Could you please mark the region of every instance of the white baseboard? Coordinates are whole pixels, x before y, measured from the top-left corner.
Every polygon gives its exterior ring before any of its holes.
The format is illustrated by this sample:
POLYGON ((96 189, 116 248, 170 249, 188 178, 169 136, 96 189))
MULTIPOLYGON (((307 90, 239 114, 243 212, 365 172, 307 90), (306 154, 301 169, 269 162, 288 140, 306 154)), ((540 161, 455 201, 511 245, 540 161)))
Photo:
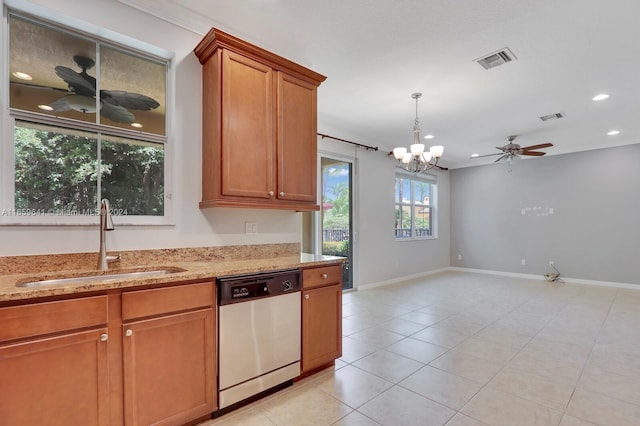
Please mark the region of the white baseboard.
POLYGON ((383 281, 365 284, 358 285, 357 289, 358 291, 371 289, 390 285, 403 282, 410 280, 432 275, 439 273, 444 272, 450 269, 448 266, 444 268, 434 270, 411 275, 401 277, 383 281))
MULTIPOLYGON (((559 278, 566 283, 580 284, 589 285, 609 287, 632 289, 640 290, 640 284, 627 283, 604 281, 580 279, 579 278, 561 277, 559 278)), ((476 269, 460 267, 450 267, 446 270, 465 272, 469 272, 496 275, 529 279, 540 280, 544 280, 543 275, 516 273, 500 271, 476 269)))
MULTIPOLYGON (((362 284, 357 287, 357 291, 368 290, 386 286, 424 277, 444 272, 451 271, 465 272, 494 275, 535 280, 544 281, 543 275, 517 273, 501 271, 478 269, 459 267, 447 267, 438 269, 383 281, 366 284, 362 284)), ((574 278, 561 277, 561 280, 566 283, 589 285, 640 290, 640 284, 590 280, 574 278)))

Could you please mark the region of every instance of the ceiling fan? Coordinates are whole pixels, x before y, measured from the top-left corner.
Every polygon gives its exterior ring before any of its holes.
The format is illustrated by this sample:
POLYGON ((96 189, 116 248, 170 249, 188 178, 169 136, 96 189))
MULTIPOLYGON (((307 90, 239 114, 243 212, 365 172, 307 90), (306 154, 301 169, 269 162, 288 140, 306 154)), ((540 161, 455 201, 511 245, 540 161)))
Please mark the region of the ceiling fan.
POLYGON ((552 147, 553 143, 546 143, 524 147, 522 147, 514 142, 517 136, 513 135, 508 137, 508 141, 509 143, 501 147, 495 147, 502 152, 491 154, 470 156, 473 158, 478 158, 499 155, 501 156, 493 162, 499 162, 502 160, 511 160, 522 155, 531 156, 543 156, 547 153, 539 151, 535 151, 535 150, 552 147))
MULTIPOLYGON (((83 71, 77 72, 65 66, 55 66, 56 75, 67 83, 69 92, 70 93, 48 104, 55 111, 65 111, 74 110, 86 113, 96 113, 96 79, 87 73, 87 69, 91 69, 96 63, 93 59, 80 55, 76 55, 72 58, 83 71)), ((135 115, 128 110, 135 110, 148 111, 156 108, 160 105, 156 100, 146 95, 118 90, 100 90, 100 115, 112 121, 129 124, 135 122, 135 115)))

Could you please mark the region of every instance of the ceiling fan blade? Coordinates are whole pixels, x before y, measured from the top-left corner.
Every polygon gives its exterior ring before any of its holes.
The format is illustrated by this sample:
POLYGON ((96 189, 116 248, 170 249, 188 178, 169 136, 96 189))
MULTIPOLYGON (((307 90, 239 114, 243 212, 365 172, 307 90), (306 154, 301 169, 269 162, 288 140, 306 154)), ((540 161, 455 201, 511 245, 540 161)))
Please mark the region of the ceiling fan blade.
POLYGON ((503 154, 503 155, 493 162, 495 163, 500 162, 502 159, 507 157, 507 154, 503 154))
POLYGON ((53 108, 54 111, 69 111, 72 109, 69 103, 68 102, 66 95, 65 97, 60 98, 50 103, 49 106, 53 108))
POLYGON ((545 148, 551 147, 554 145, 551 143, 543 143, 545 144, 534 145, 525 147, 521 147, 521 148, 523 151, 540 149, 545 148))
POLYGON ((69 88, 79 94, 87 96, 95 96, 95 83, 93 84, 83 77, 83 75, 76 72, 69 68, 62 66, 55 66, 55 73, 68 84, 69 88))
POLYGON ((547 153, 544 152, 532 151, 524 151, 519 155, 536 156, 543 156, 547 153))
POLYGON ((147 111, 157 108, 159 104, 155 99, 141 94, 117 90, 101 90, 101 99, 107 102, 115 105, 119 105, 126 108, 147 111))
POLYGON ((504 153, 493 153, 495 154, 490 154, 474 156, 470 157, 471 158, 478 158, 491 156, 500 155, 504 155, 504 153))
POLYGON ((125 108, 121 106, 103 102, 100 112, 101 116, 107 118, 112 121, 116 122, 125 123, 134 123, 135 119, 134 115, 125 108))
POLYGON ((60 88, 41 85, 25 83, 11 81, 10 84, 12 87, 15 86, 19 86, 24 87, 28 89, 31 89, 45 91, 55 91, 64 93, 68 93, 68 91, 69 90, 60 88))

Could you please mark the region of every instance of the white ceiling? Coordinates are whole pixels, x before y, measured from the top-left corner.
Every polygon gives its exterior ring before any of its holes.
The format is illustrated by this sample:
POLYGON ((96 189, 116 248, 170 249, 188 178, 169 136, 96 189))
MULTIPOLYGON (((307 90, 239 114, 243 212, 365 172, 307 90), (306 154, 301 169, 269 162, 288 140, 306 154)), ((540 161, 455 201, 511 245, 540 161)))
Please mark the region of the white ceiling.
POLYGON ((550 142, 555 146, 546 150, 550 155, 640 142, 640 24, 640 0, 366 0, 118 0, 203 34, 211 27, 216 27, 306 66, 328 77, 318 91, 318 132, 389 150, 398 145, 407 146, 411 143, 415 106, 411 93, 422 92, 418 113, 423 134, 432 133, 437 137, 428 143, 445 145, 443 164, 452 167, 489 163, 497 157, 469 160, 471 153, 487 154, 497 152, 494 147, 504 145, 508 135, 520 135, 517 141, 522 146, 550 142), (488 72, 473 60, 505 47, 509 47, 518 59, 488 72), (559 112, 566 114, 562 120, 543 122, 538 117, 559 112), (590 98, 603 92, 611 94, 608 100, 594 103, 590 98), (605 135, 612 128, 622 132, 614 137, 605 135))

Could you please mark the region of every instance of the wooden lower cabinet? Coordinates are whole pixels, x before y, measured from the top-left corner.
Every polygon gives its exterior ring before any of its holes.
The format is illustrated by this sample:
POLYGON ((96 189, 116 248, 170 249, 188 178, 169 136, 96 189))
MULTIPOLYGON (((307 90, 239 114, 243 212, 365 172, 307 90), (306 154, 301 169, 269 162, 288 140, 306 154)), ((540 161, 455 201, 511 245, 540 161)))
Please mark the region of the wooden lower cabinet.
POLYGON ((0 425, 120 426, 125 425, 183 425, 208 415, 216 410, 216 363, 215 290, 213 281, 120 292, 116 291, 103 295, 0 307, 0 425))
POLYGON ((342 355, 342 287, 340 278, 331 281, 331 277, 340 277, 333 269, 341 270, 341 265, 327 268, 316 268, 303 271, 302 314, 302 374, 306 374, 317 368, 330 364, 342 355), (330 281, 322 284, 313 278, 317 274, 320 278, 330 281), (305 289, 310 282, 312 288, 305 289))
POLYGON ((108 337, 105 329, 93 330, 66 334, 14 344, 0 345, 0 425, 36 425, 41 424, 66 426, 71 425, 109 425, 109 415, 108 359, 107 354, 108 337))
POLYGON ((197 311, 133 322, 123 326, 124 407, 126 425, 179 425, 212 412, 214 406, 215 374, 213 312, 212 308, 197 311))
POLYGON ((215 398, 216 383, 215 320, 214 308, 215 294, 213 282, 198 283, 126 292, 122 293, 122 356, 124 399, 124 422, 126 426, 169 425, 181 425, 211 413, 216 409, 215 398))
POLYGON ((107 296, 94 296, 77 299, 27 304, 0 308, 0 425, 34 425, 39 424, 62 425, 108 425, 110 402, 108 372, 109 337, 107 329, 108 315, 107 296))

